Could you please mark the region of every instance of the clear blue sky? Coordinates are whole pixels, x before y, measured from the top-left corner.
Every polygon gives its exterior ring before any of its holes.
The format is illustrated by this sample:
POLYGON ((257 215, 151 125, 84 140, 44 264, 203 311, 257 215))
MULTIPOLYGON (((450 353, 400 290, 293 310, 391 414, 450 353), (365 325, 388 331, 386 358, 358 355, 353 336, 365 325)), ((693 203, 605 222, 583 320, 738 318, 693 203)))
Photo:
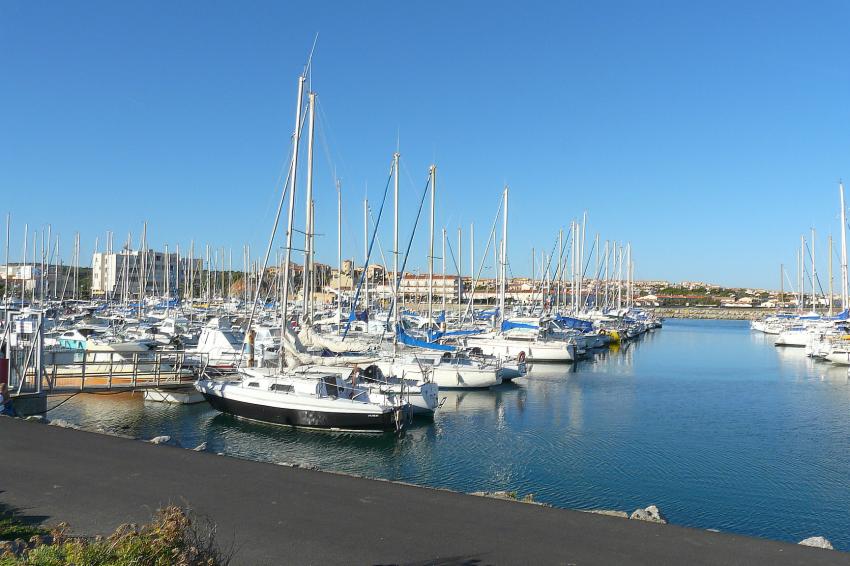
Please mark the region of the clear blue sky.
MULTIPOLYGON (((850 177, 850 40, 847 36, 850 5, 845 1, 804 2, 443 2, 38 2, 7 0, 0 5, 0 210, 13 213, 13 260, 19 256, 24 222, 38 228, 50 222, 61 235, 66 259, 75 230, 80 231, 85 254, 108 229, 116 232, 116 243, 148 220, 151 244, 228 246, 239 266, 244 242, 259 250, 267 240, 293 125, 296 80, 316 32, 320 34, 313 77, 325 142, 317 145, 316 190, 319 260, 336 262, 336 197, 330 170, 335 167, 344 184, 344 255, 362 257, 362 199, 367 189, 376 211, 398 136, 404 165, 403 219, 411 219, 430 162, 439 165, 437 226, 447 226, 454 244, 458 224, 464 226, 464 256, 468 250, 468 225, 475 222, 479 255, 504 183, 511 184, 510 255, 513 274, 528 273, 531 247, 550 250, 558 229, 588 210, 588 234, 633 242, 637 278, 708 280, 735 285, 776 286, 779 262, 792 266, 800 233, 817 227, 820 258, 825 259, 825 235, 839 232, 837 180, 850 177)), ((419 229, 412 266, 424 266, 427 224, 419 229)), ((390 215, 379 233, 385 250, 390 247, 390 215)), ((303 184, 297 211, 303 227, 303 184)))

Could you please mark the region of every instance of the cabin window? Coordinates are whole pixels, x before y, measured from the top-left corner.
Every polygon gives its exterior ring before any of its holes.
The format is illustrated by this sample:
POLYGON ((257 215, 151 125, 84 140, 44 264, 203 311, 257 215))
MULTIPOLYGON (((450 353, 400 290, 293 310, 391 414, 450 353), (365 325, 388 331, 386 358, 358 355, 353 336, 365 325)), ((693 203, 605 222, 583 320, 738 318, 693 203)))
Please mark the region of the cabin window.
POLYGON ((278 391, 283 392, 290 393, 294 392, 294 386, 287 384, 274 384, 270 387, 272 391, 278 391))
POLYGON ((259 383, 257 382, 249 382, 248 385, 248 387, 259 387, 259 383))

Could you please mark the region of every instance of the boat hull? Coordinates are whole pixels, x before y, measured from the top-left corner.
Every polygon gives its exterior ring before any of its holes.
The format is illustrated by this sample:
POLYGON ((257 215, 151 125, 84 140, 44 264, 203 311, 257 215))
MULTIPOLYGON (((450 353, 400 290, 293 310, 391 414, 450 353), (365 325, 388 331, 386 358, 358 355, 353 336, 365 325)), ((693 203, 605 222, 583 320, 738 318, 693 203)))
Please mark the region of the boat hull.
POLYGON ((339 430, 366 431, 396 431, 408 416, 403 408, 381 413, 356 413, 315 411, 266 405, 230 399, 208 392, 203 392, 204 397, 211 406, 221 412, 248 419, 287 426, 339 430))

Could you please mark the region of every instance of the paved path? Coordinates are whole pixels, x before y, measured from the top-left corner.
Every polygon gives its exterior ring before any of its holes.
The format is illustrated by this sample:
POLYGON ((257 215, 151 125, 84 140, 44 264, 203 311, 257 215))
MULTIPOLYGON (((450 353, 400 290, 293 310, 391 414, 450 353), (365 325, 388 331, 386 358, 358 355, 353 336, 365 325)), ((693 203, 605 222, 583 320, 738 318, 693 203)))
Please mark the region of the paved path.
POLYGON ((145 522, 156 508, 172 502, 186 505, 217 523, 221 535, 237 544, 236 564, 406 564, 410 565, 561 564, 754 564, 785 565, 850 564, 850 554, 806 548, 791 544, 680 527, 658 525, 560 509, 490 499, 449 492, 236 459, 7 418, 0 418, 0 504, 16 506, 25 514, 52 523, 68 521, 75 533, 106 533, 122 522, 145 522))

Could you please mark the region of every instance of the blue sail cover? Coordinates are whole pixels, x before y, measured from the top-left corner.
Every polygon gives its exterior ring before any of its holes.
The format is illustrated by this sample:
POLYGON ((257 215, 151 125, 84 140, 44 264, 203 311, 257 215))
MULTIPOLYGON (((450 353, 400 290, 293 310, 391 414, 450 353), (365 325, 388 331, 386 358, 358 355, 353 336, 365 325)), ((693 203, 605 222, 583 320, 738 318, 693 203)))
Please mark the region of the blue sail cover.
POLYGON ((849 317, 850 319, 850 309, 845 309, 845 310, 835 316, 830 319, 832 320, 848 320, 849 317))
POLYGON ((501 325, 501 331, 507 331, 513 329, 531 329, 538 330, 539 326, 531 324, 525 323, 516 322, 504 320, 501 325))
POLYGON ((357 314, 353 309, 350 313, 349 318, 349 322, 358 321, 369 322, 369 314, 367 309, 357 314))
POLYGON ((496 308, 488 311, 483 311, 477 314, 476 318, 480 320, 485 320, 499 316, 499 310, 500 309, 496 308))
POLYGON ((170 308, 174 308, 179 306, 180 302, 178 298, 173 298, 166 301, 162 301, 153 308, 160 310, 170 308))
POLYGON ((439 323, 445 322, 446 318, 445 313, 445 311, 441 311, 440 315, 436 318, 436 322, 439 323))
POLYGON ((482 333, 483 331, 479 329, 474 329, 470 330, 466 330, 444 331, 446 332, 429 330, 427 332, 428 340, 432 342, 437 340, 443 337, 465 336, 482 333))
POLYGON ((593 326, 592 322, 566 316, 559 316, 556 317, 556 321, 561 325, 565 327, 579 330, 583 332, 588 332, 592 330, 593 326))
POLYGON ((411 336, 406 333, 400 325, 396 327, 396 332, 398 339, 398 341, 406 345, 426 349, 453 352, 457 350, 454 347, 437 343, 424 341, 411 336))

